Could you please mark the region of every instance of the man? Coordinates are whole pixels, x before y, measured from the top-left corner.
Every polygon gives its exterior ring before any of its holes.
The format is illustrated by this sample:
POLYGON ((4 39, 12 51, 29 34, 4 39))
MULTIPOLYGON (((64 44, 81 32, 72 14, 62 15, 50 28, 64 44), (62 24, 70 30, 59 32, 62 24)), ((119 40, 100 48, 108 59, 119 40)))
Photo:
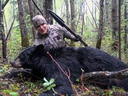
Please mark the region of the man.
POLYGON ((42 15, 37 15, 32 19, 33 21, 33 25, 34 25, 36 30, 38 31, 36 35, 37 35, 35 40, 34 41, 34 45, 36 45, 43 44, 45 48, 49 49, 51 48, 55 48, 62 47, 66 46, 66 42, 65 42, 64 38, 70 39, 74 41, 78 41, 79 39, 74 36, 68 31, 63 27, 62 27, 59 25, 48 25, 45 19, 42 15))

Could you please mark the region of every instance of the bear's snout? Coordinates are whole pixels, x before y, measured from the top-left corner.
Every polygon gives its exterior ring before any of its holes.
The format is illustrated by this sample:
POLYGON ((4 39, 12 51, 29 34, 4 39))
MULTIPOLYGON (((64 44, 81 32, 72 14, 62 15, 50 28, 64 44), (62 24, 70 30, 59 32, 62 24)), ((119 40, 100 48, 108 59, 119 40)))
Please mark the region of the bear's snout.
POLYGON ((19 59, 15 59, 15 60, 10 62, 13 67, 20 68, 21 67, 21 63, 19 59))
POLYGON ((10 61, 10 63, 13 67, 14 62, 15 61, 10 61))

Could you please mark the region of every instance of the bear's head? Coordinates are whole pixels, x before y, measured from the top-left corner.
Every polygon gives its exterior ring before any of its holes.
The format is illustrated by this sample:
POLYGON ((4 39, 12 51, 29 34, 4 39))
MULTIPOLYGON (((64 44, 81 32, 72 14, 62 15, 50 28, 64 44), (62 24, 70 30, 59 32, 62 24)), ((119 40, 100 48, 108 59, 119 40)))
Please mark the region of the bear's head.
POLYGON ((16 58, 16 59, 10 62, 13 67, 19 68, 23 67, 21 68, 32 68, 33 64, 32 59, 33 57, 37 57, 37 58, 43 54, 46 54, 46 50, 44 50, 44 46, 42 45, 38 45, 40 46, 31 46, 23 50, 16 58), (39 54, 38 55, 38 56, 35 55, 39 54))

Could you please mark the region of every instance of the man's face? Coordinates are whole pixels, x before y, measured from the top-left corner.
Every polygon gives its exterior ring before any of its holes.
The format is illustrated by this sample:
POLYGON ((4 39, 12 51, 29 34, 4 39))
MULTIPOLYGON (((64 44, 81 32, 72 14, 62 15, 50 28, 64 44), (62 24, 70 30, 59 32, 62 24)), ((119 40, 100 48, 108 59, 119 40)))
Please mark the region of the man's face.
POLYGON ((47 24, 41 24, 43 25, 39 25, 37 28, 37 30, 41 35, 42 33, 42 35, 47 33, 48 29, 48 28, 47 24))

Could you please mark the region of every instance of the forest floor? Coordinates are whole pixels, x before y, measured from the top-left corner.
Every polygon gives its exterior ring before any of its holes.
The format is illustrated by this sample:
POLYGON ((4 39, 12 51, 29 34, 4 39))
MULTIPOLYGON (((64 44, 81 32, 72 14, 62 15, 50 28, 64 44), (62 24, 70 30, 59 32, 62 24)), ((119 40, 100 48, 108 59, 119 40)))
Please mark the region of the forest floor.
POLYGON ((16 69, 15 69, 8 64, 4 64, 0 63, 0 96, 39 96, 40 93, 44 91, 43 90, 41 87, 42 87, 43 83, 41 80, 33 82, 29 81, 31 80, 26 81, 22 78, 18 79, 13 79, 15 78, 9 79, 3 79, 3 76, 10 73, 12 70, 18 70, 16 69))
MULTIPOLYGON (((46 91, 46 89, 44 89, 43 84, 43 80, 35 81, 33 82, 29 80, 25 81, 23 80, 25 79, 13 79, 15 78, 9 79, 3 79, 3 75, 8 74, 13 70, 18 70, 13 68, 12 68, 10 64, 0 62, 0 96, 40 96, 38 95, 44 91, 46 91)), ((127 93, 122 89, 115 87, 112 88, 114 89, 109 89, 105 90, 101 89, 100 88, 89 85, 81 87, 83 86, 81 85, 74 85, 76 89, 78 94, 80 94, 80 96, 128 96, 128 93, 127 93), (82 91, 84 92, 81 92, 82 91)), ((76 96, 75 94, 74 96, 76 96)))
MULTIPOLYGON (((29 80, 25 81, 23 78, 17 79, 11 78, 13 79, 3 79, 3 76, 10 73, 13 70, 18 70, 15 68, 13 68, 9 62, 4 62, 4 64, 0 55, 0 96, 39 96, 39 94, 47 90, 47 89, 43 87, 43 80, 33 81, 35 82, 33 82, 29 80)), ((78 96, 128 96, 128 93, 123 90, 123 89, 116 87, 114 87, 111 89, 104 90, 97 87, 96 87, 89 85, 84 86, 80 85, 74 85, 75 88, 77 93, 81 95, 78 96)), ((73 95, 76 96, 78 95, 73 95)))

